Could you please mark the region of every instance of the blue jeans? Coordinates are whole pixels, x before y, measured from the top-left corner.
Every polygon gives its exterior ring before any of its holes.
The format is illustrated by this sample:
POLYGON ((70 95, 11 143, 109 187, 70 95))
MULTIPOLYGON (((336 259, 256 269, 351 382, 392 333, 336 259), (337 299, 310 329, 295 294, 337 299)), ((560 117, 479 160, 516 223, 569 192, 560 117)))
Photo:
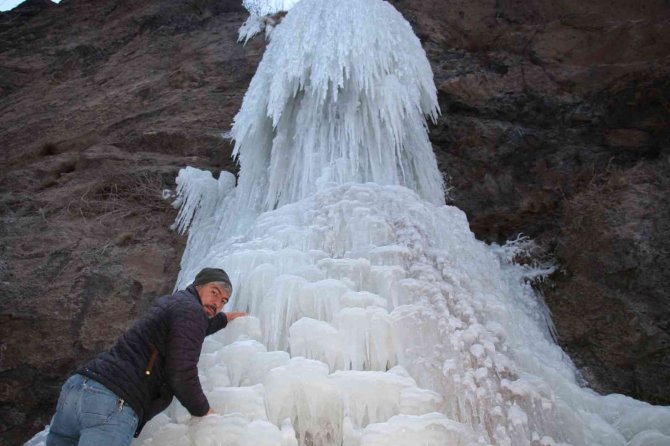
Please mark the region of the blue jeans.
POLYGON ((81 375, 75 374, 66 381, 62 388, 55 413, 46 442, 47 446, 77 445, 82 446, 126 446, 130 444, 138 423, 138 418, 133 409, 115 394, 98 382, 81 375))

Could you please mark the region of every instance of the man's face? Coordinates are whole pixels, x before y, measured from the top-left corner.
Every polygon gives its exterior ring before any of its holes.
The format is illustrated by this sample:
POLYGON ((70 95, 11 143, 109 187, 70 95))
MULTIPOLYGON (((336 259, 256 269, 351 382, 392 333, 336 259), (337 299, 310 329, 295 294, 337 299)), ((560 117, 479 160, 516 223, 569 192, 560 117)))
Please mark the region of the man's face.
POLYGON ((208 283, 206 284, 196 286, 200 300, 207 315, 210 318, 214 317, 217 313, 221 311, 223 307, 229 300, 230 296, 227 290, 217 283, 208 283))

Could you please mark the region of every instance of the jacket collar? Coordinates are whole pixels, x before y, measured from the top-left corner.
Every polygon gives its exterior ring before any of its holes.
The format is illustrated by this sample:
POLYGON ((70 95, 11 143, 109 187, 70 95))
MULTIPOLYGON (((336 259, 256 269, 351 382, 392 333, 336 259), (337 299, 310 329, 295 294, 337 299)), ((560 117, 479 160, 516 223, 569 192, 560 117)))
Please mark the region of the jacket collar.
POLYGON ((188 294, 193 298, 202 306, 202 302, 201 302, 197 291, 194 285, 192 284, 185 289, 184 288, 184 292, 188 294))

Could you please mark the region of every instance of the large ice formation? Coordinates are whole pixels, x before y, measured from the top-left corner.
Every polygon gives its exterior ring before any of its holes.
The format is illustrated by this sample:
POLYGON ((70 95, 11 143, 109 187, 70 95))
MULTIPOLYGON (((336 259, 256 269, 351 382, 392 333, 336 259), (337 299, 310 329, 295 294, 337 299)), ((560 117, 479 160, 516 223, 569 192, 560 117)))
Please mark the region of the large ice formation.
MULTIPOLYGON (((229 271, 236 287, 230 306, 251 313, 206 341, 200 365, 202 381, 214 406, 225 416, 244 417, 248 423, 268 423, 276 428, 272 445, 295 439, 301 445, 387 446, 396 445, 667 445, 670 438, 670 411, 619 395, 601 396, 578 385, 572 363, 554 342, 548 329, 545 308, 525 279, 535 273, 510 262, 511 253, 485 245, 473 237, 464 214, 457 208, 429 203, 407 187, 364 183, 346 183, 321 190, 303 199, 260 214, 241 235, 198 246, 201 258, 184 260, 196 266, 217 265, 229 271)), ((177 403, 171 413, 151 423, 140 444, 156 444, 150 439, 167 429, 188 428, 177 444, 189 437, 195 446, 195 431, 204 420, 193 420, 177 403)), ((188 284, 195 274, 184 274, 179 284, 188 284)), ((213 190, 217 190, 217 181, 209 179, 213 190)), ((222 210, 212 206, 214 215, 222 210)))
MULTIPOLYGON (((537 273, 512 264, 510 251, 487 246, 474 238, 462 211, 444 205, 444 188, 426 131, 425 117, 434 118, 438 110, 432 72, 422 47, 406 21, 390 4, 379 0, 301 0, 277 27, 233 125, 232 135, 242 168, 237 186, 233 176, 223 172, 217 181, 209 173, 185 168, 178 177, 181 205, 178 227, 191 230, 178 285, 185 286, 204 265, 218 265, 229 271, 237 288, 229 306, 251 314, 207 341, 201 365, 203 382, 223 416, 244 416, 248 423, 262 422, 274 425, 275 444, 367 446, 380 445, 650 445, 670 444, 670 410, 616 395, 601 396, 578 385, 573 365, 551 338, 546 309, 527 281, 537 273)), ((185 423, 173 417, 154 423, 144 437, 150 445, 152 436, 185 423)), ((188 421, 192 441, 200 422, 188 421)))
POLYGON ((575 367, 552 339, 544 306, 527 281, 535 273, 512 263, 510 252, 475 240, 463 211, 445 205, 443 185, 426 132, 425 117, 434 118, 438 110, 431 69, 421 46, 407 22, 391 5, 380 0, 301 0, 276 29, 231 130, 241 165, 239 183, 227 172, 214 179, 210 173, 191 168, 182 169, 178 179, 180 212, 176 227, 190 234, 177 287, 188 285, 203 266, 224 267, 236 287, 228 308, 250 313, 205 341, 199 366, 201 382, 217 415, 195 419, 177 402, 148 424, 135 445, 401 446, 492 445, 658 446, 670 444, 670 410, 618 395, 601 396, 577 383, 575 367))
POLYGON ((385 2, 353 1, 307 1, 297 3, 277 29, 245 96, 243 105, 235 120, 231 134, 235 141, 235 152, 244 168, 237 191, 239 202, 260 211, 266 211, 306 197, 320 189, 347 182, 371 182, 406 186, 418 192, 422 198, 437 204, 443 204, 442 180, 425 129, 424 113, 435 118, 437 111, 436 92, 429 63, 410 26, 392 6, 385 2))

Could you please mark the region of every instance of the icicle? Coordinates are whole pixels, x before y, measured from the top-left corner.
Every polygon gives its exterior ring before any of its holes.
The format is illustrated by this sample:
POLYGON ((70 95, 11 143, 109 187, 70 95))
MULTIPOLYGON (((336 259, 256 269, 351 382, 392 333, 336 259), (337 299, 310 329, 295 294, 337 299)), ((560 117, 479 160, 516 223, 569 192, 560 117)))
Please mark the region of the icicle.
POLYGON ((210 172, 188 167, 180 171, 176 180, 177 188, 177 198, 173 204, 180 209, 175 223, 173 226, 180 234, 184 234, 192 223, 199 208, 205 211, 200 214, 210 214, 213 209, 211 209, 211 203, 217 199, 217 184, 210 172))
POLYGON ((243 42, 244 46, 252 38, 256 35, 264 31, 266 27, 266 24, 262 16, 255 15, 250 15, 240 28, 238 36, 238 42, 243 42))
POLYGON ((296 5, 276 29, 235 121, 231 134, 235 141, 235 152, 242 166, 239 191, 239 201, 262 211, 296 201, 330 185, 353 181, 403 185, 415 190, 425 199, 437 204, 445 203, 443 185, 425 129, 424 115, 434 119, 438 113, 437 98, 431 69, 419 42, 409 25, 393 7, 380 1, 339 0, 335 2, 316 0, 303 0, 296 5))

